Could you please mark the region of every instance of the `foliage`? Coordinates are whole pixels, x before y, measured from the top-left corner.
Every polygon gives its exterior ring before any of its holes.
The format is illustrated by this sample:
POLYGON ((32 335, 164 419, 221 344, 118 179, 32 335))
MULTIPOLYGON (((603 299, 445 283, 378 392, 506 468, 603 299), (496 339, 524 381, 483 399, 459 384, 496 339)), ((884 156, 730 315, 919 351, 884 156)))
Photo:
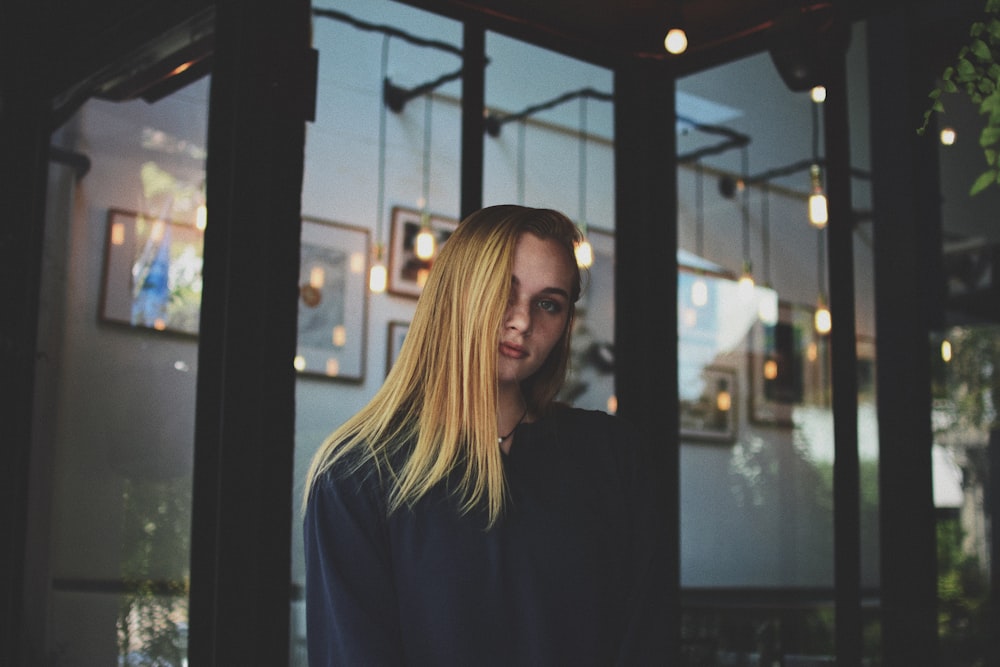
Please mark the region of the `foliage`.
POLYGON ((941 85, 930 92, 932 106, 924 113, 924 122, 917 132, 924 134, 933 112, 944 113, 945 107, 941 98, 944 93, 964 93, 978 108, 980 114, 986 116, 986 123, 980 134, 979 142, 987 164, 987 169, 974 181, 969 193, 974 195, 992 185, 1000 186, 1000 160, 997 155, 1000 150, 1000 0, 986 0, 984 18, 973 23, 970 29, 970 41, 958 53, 955 64, 946 68, 941 77, 941 85))
POLYGON ((946 658, 949 664, 960 665, 985 665, 984 658, 988 651, 988 639, 990 635, 989 584, 987 575, 976 558, 963 553, 961 546, 962 530, 958 520, 939 522, 937 527, 938 583, 938 622, 942 656, 946 658))

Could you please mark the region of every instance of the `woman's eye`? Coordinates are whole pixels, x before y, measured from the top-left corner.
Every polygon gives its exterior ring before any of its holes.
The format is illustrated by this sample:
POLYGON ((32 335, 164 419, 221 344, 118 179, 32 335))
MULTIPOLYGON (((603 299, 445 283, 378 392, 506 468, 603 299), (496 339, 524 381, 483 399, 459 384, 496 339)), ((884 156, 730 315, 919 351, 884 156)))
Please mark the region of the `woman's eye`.
POLYGON ((538 300, 538 307, 542 310, 548 313, 553 314, 558 314, 561 310, 561 304, 553 300, 546 299, 538 300))

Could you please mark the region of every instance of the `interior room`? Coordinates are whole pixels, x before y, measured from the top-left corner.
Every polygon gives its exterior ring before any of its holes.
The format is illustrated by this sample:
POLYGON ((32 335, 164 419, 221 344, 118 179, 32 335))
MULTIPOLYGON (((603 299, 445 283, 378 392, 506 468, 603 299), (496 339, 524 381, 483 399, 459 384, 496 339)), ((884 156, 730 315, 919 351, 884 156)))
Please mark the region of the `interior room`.
MULTIPOLYGON (((21 34, 3 21, 2 157, 5 191, 4 290, 12 315, 2 326, 6 396, 2 416, 5 567, 0 663, 15 665, 307 664, 301 496, 310 461, 325 438, 373 397, 401 350, 433 258, 465 215, 500 202, 557 209, 573 219, 588 243, 576 256, 585 276, 562 401, 634 422, 660 449, 674 552, 662 565, 672 584, 669 665, 988 665, 1000 657, 995 628, 998 602, 995 467, 998 457, 1000 180, 976 181, 996 163, 995 146, 979 134, 988 117, 960 92, 941 95, 943 109, 924 118, 976 20, 1000 27, 999 8, 984 15, 982 2, 788 2, 395 0, 241 3, 192 1, 121 9, 114 3, 56 20, 24 7, 21 34), (662 38, 673 24, 687 28, 688 51, 668 54, 662 38)), ((988 46, 1000 58, 999 27, 988 46)))

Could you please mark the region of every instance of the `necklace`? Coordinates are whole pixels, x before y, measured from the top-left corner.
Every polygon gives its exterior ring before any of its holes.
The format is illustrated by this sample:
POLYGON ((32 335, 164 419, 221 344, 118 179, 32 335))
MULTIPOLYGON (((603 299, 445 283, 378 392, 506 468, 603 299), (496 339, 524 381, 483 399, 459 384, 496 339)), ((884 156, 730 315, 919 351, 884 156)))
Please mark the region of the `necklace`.
POLYGON ((526 404, 524 411, 519 419, 515 425, 508 434, 504 435, 499 435, 497 441, 499 445, 512 436, 517 427, 521 424, 526 416, 528 409, 526 404))

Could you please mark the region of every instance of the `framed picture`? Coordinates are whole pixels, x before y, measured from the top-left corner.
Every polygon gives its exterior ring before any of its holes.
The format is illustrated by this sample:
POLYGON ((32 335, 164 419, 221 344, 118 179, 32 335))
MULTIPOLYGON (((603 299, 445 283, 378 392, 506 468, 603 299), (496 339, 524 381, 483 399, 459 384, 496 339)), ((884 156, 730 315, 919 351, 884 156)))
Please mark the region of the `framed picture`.
POLYGON ((681 436, 685 439, 715 442, 734 442, 736 435, 736 373, 734 369, 717 367, 705 367, 702 371, 698 382, 681 392, 680 405, 680 420, 681 436))
POLYGON ((181 224, 134 212, 113 209, 109 211, 100 311, 102 321, 119 323, 146 329, 197 335, 199 328, 203 255, 203 231, 191 224, 181 224))
POLYGON ((386 365, 386 375, 394 364, 402 348, 403 343, 409 327, 409 322, 397 321, 389 321, 388 327, 386 365))
POLYGON ((751 417, 756 423, 791 426, 794 408, 798 405, 829 405, 828 347, 826 338, 813 332, 813 308, 781 302, 779 306, 779 319, 774 325, 757 324, 753 329, 750 356, 751 417))
MULTIPOLYGON (((422 212, 394 206, 392 213, 391 233, 388 272, 388 291, 393 294, 415 298, 419 296, 433 262, 433 258, 425 260, 418 257, 416 253, 416 240, 422 226, 422 212)), ((431 215, 427 221, 434 236, 436 254, 445 243, 458 225, 457 220, 431 215)))
POLYGON ((365 369, 367 302, 366 278, 369 253, 369 234, 368 229, 304 217, 302 226, 298 316, 298 344, 294 367, 301 373, 354 382, 363 382, 365 369))

